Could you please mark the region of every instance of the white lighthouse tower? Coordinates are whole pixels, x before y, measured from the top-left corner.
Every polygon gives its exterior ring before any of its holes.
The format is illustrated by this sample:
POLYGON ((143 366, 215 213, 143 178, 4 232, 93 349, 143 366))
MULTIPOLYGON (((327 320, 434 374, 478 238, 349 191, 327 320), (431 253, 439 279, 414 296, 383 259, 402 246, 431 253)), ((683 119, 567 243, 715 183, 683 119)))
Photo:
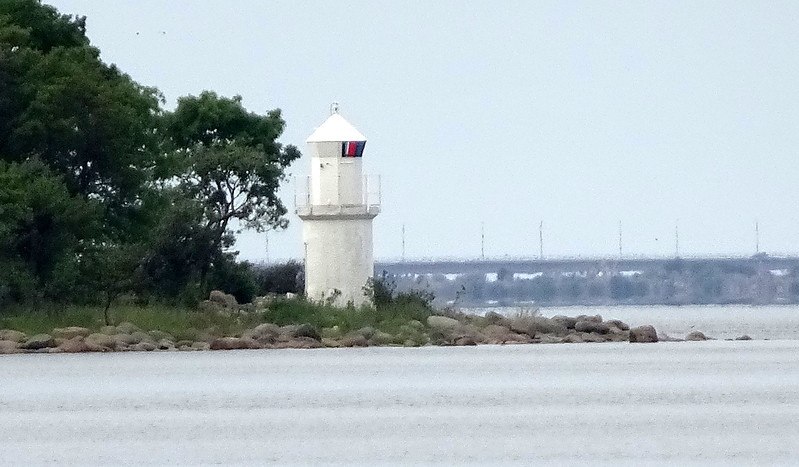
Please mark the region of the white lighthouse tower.
POLYGON ((304 199, 298 200, 296 212, 303 222, 303 233, 305 264, 305 292, 308 299, 330 301, 338 307, 351 303, 358 307, 367 300, 362 289, 374 273, 372 227, 372 221, 380 211, 380 184, 372 182, 363 174, 362 164, 366 138, 338 113, 338 104, 332 104, 330 117, 311 134, 306 141, 311 159, 311 174, 308 178, 304 199))

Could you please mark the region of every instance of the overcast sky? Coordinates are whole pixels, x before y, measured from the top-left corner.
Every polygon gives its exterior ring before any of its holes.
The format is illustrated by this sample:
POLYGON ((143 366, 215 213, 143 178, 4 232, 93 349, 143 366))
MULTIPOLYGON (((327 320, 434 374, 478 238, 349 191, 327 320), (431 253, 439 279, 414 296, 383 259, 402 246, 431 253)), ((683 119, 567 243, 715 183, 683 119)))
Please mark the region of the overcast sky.
MULTIPOLYGON (((444 1, 360 2, 238 1, 49 0, 64 13, 87 15, 88 35, 106 62, 114 63, 140 83, 160 88, 171 109, 178 97, 208 89, 229 96, 239 93, 250 111, 281 108, 288 127, 280 141, 303 148, 306 137, 327 117, 331 101, 340 101, 342 114, 368 137, 364 170, 382 175, 383 213, 375 219, 375 256, 382 260, 401 255, 401 227, 406 224, 406 257, 477 257, 480 253, 480 224, 485 222, 486 256, 538 256, 538 222, 544 222, 544 254, 549 257, 618 255, 618 222, 622 222, 624 254, 673 256, 678 219, 682 255, 752 254, 755 250, 755 221, 759 221, 761 251, 799 254, 799 1, 615 1, 444 1)), ((291 213, 289 229, 268 234, 271 259, 302 257, 300 220, 291 213)), ((265 235, 243 234, 237 245, 243 259, 265 259, 265 235)), ((301 178, 310 170, 305 156, 290 171, 301 178)), ((293 213, 293 188, 288 186, 282 198, 293 213)))

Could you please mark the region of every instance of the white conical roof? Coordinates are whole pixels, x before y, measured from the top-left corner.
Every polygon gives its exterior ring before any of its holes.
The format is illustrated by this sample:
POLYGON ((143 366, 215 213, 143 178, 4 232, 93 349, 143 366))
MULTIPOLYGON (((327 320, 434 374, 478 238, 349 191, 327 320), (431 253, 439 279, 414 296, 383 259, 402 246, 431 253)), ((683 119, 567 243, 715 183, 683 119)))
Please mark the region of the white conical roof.
POLYGON ((339 113, 333 113, 330 117, 309 136, 305 143, 348 141, 366 141, 366 137, 347 121, 339 113))

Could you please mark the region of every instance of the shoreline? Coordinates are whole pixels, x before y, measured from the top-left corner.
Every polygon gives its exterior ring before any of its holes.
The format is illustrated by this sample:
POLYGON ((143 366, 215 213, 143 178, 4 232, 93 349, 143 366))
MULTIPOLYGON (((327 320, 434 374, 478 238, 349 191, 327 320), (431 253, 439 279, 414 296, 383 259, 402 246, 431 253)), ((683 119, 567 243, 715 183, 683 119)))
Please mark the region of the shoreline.
MULTIPOLYGON (((179 338, 158 329, 145 330, 130 322, 95 329, 77 326, 54 328, 51 332, 31 335, 11 329, 0 329, 0 354, 43 353, 126 352, 135 351, 177 351, 303 349, 365 347, 398 347, 563 344, 618 342, 643 343, 714 340, 699 331, 693 331, 683 338, 675 338, 659 333, 650 325, 631 327, 619 320, 613 319, 604 320, 601 315, 556 316, 549 318, 530 313, 510 317, 489 310, 484 316, 455 313, 429 315, 424 323, 418 320, 408 320, 390 332, 369 325, 345 332, 338 325, 320 328, 308 323, 282 325, 264 323, 227 335, 212 328, 195 332, 193 339, 179 338)), ((744 335, 732 340, 752 340, 748 335, 744 335)))

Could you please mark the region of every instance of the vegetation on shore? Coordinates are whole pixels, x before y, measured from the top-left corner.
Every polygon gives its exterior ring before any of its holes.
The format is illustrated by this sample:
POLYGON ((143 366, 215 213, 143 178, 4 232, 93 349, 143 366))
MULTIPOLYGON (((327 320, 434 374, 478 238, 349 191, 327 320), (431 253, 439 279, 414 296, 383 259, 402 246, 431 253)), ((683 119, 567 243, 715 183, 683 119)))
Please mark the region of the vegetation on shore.
POLYGON ((246 109, 240 96, 224 97, 210 91, 178 98, 175 109, 164 109, 165 99, 156 88, 142 85, 114 65, 105 63, 86 35, 86 17, 64 15, 39 0, 5 0, 0 3, 0 233, 0 316, 15 308, 39 308, 111 311, 118 297, 133 297, 138 305, 161 304, 179 307, 194 306, 213 289, 227 290, 246 303, 256 294, 258 278, 250 265, 236 261, 235 233, 242 229, 284 229, 286 209, 277 194, 289 165, 301 156, 296 147, 278 142, 286 125, 278 108, 259 115, 246 109))

